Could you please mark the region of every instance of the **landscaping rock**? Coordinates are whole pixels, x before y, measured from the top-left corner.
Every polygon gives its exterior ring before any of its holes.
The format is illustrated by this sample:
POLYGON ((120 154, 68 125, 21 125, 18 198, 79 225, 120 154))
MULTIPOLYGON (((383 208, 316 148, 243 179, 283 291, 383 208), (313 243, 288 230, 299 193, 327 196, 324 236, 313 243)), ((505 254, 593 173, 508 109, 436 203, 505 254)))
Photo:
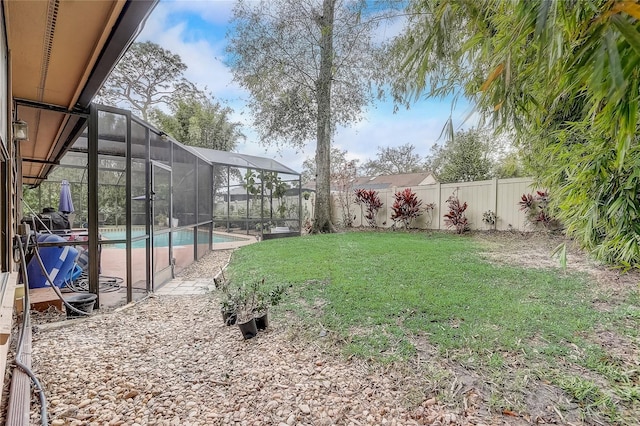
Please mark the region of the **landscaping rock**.
MULTIPOLYGON (((348 360, 322 352, 319 347, 291 340, 287 327, 274 320, 270 330, 249 341, 244 340, 237 328, 224 326, 219 319, 218 301, 214 295, 199 296, 163 296, 151 298, 126 310, 93 317, 82 323, 70 323, 66 327, 43 329, 33 337, 33 369, 45 386, 52 424, 203 424, 226 424, 234 422, 245 424, 393 424, 417 424, 400 382, 383 374, 379 367, 357 360, 348 360)), ((451 415, 434 401, 426 409, 436 418, 466 423, 460 415, 451 415)), ((39 407, 33 403, 31 418, 32 425, 39 422, 39 407)))

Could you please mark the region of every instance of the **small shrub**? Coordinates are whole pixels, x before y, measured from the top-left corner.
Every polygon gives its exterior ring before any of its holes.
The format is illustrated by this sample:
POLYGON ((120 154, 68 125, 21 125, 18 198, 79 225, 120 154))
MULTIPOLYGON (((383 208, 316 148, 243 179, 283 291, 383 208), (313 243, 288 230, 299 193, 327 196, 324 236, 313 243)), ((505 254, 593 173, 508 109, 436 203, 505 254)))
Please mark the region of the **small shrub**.
POLYGON ((447 200, 449 212, 444 215, 445 223, 448 228, 455 227, 457 233, 461 234, 469 230, 469 224, 465 214, 464 213, 468 206, 466 202, 461 203, 456 194, 457 192, 457 188, 447 200))
POLYGON ((548 230, 557 230, 561 228, 560 222, 550 214, 549 203, 549 196, 547 191, 536 191, 536 194, 523 194, 519 202, 520 210, 525 212, 526 218, 529 223, 542 226, 548 230))
POLYGON ((305 217, 305 218, 302 225, 303 229, 306 234, 310 234, 312 230, 313 226, 313 222, 311 218, 307 217, 305 217))
POLYGON ((429 203, 424 206, 423 209, 426 214, 425 225, 426 223, 426 228, 430 228, 433 218, 433 212, 436 208, 436 204, 434 203, 429 203))
POLYGON ((378 211, 383 205, 377 191, 373 190, 357 189, 353 191, 355 191, 355 203, 366 206, 366 213, 365 217, 370 227, 374 228, 377 226, 376 221, 376 216, 378 211))
POLYGON ((395 201, 392 207, 393 212, 391 218, 394 222, 394 224, 401 221, 405 229, 408 229, 411 221, 421 215, 423 211, 421 207, 423 201, 418 199, 416 193, 409 188, 406 188, 402 191, 396 192, 394 195, 395 201))
POLYGON ((263 313, 267 311, 270 307, 277 306, 280 302, 285 294, 287 290, 290 285, 286 285, 280 284, 268 291, 264 290, 260 291, 257 295, 256 312, 263 313))
POLYGON ((491 227, 495 225, 497 221, 497 216, 495 212, 491 210, 489 210, 485 212, 484 211, 482 221, 491 227))

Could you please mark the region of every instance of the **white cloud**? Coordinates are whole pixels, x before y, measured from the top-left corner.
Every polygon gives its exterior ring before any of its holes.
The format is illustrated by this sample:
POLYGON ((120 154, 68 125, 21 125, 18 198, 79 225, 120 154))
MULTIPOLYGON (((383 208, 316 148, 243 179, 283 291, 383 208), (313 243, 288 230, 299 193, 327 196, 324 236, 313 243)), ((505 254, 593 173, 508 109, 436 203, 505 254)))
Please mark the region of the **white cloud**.
POLYGON ((397 16, 385 21, 381 23, 379 28, 374 37, 374 41, 379 43, 386 42, 395 37, 401 34, 407 22, 406 16, 398 12, 397 16))
POLYGON ((153 12, 152 19, 156 19, 162 16, 170 16, 180 14, 193 14, 210 23, 223 26, 227 24, 231 17, 235 1, 231 0, 174 0, 172 1, 160 1, 153 12))
POLYGON ((138 38, 138 41, 149 40, 160 45, 171 52, 179 54, 182 60, 188 67, 185 76, 202 88, 206 87, 216 98, 225 99, 233 99, 245 96, 245 92, 233 81, 233 77, 229 69, 222 61, 224 53, 224 39, 215 45, 203 38, 193 39, 189 33, 188 21, 184 20, 170 26, 168 22, 170 14, 170 8, 159 8, 166 3, 161 3, 149 19, 144 30, 138 38))

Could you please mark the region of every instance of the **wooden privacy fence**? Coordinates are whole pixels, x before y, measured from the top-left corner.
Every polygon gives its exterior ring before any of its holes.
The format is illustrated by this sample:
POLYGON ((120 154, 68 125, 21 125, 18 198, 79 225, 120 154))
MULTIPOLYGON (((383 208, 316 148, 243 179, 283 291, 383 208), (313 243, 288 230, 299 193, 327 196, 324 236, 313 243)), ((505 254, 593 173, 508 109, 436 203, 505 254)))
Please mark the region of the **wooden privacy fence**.
MULTIPOLYGON (((524 193, 534 193, 533 178, 511 178, 459 183, 424 185, 410 187, 422 201, 424 206, 433 202, 436 206, 431 215, 431 224, 427 211, 411 223, 411 228, 447 230, 443 215, 449 211, 446 201, 458 189, 456 194, 460 201, 468 204, 465 214, 468 219, 470 230, 486 230, 490 229, 528 231, 533 230, 533 226, 526 221, 525 214, 518 203, 524 193), (483 222, 483 212, 492 211, 498 216, 494 227, 483 222)), ((391 219, 395 193, 406 187, 397 187, 376 190, 383 204, 377 215, 377 224, 381 227, 391 227, 394 223, 391 219)), ((352 226, 369 226, 364 218, 365 208, 353 202, 350 209, 352 217, 356 216, 352 226)), ((342 223, 342 212, 336 195, 333 195, 333 218, 335 223, 342 223)), ((305 201, 306 211, 312 212, 312 199, 305 201)), ((400 222, 396 226, 403 226, 400 222)))

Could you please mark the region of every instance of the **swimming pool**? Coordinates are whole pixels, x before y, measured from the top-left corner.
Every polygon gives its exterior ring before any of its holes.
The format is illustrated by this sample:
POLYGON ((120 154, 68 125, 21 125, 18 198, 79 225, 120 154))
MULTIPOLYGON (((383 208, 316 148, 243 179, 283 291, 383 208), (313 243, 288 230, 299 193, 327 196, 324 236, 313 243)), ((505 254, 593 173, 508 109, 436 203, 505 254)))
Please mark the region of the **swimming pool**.
MULTIPOLYGON (((194 233, 190 230, 179 230, 173 232, 173 246, 194 245, 193 237, 194 233)), ((111 240, 119 240, 126 239, 126 232, 123 230, 100 230, 102 239, 111 240)), ((239 241, 244 239, 232 236, 225 236, 217 234, 213 234, 213 243, 222 243, 239 241)), ((156 247, 167 247, 169 243, 169 233, 155 235, 154 242, 156 247)), ((197 244, 208 244, 208 232, 199 232, 197 244)), ((132 248, 143 248, 147 246, 145 240, 141 240, 132 242, 132 248)), ((132 238, 145 235, 145 230, 132 229, 132 238)), ((126 249, 126 244, 121 243, 107 245, 109 247, 126 249)))

